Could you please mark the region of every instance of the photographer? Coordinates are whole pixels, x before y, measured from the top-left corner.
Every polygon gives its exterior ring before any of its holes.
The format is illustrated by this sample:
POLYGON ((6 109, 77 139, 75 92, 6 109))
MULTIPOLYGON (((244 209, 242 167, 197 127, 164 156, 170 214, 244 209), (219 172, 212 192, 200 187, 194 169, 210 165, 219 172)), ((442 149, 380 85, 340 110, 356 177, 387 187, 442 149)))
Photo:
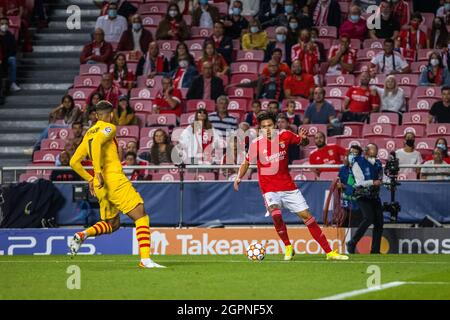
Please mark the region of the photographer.
POLYGON ((360 156, 355 159, 352 168, 352 172, 355 179, 355 190, 353 194, 356 199, 362 213, 363 219, 353 237, 347 244, 347 249, 349 253, 355 253, 356 245, 365 233, 370 225, 374 225, 373 231, 371 252, 376 254, 380 253, 381 238, 383 230, 383 212, 381 200, 379 196, 380 186, 382 185, 383 171, 381 161, 377 159, 378 149, 377 145, 371 143, 366 146, 364 156, 360 156))

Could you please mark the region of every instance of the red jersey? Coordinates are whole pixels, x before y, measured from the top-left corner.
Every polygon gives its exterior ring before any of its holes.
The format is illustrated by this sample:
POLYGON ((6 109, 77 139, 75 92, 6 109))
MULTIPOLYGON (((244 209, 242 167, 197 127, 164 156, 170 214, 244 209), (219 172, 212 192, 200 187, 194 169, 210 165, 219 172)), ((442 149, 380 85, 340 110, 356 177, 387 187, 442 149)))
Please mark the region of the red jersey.
MULTIPOLYGON (((356 63, 357 55, 357 50, 353 49, 354 48, 349 48, 347 52, 342 57, 342 61, 347 64, 352 64, 356 63)), ((334 45, 330 48, 329 52, 328 59, 329 60, 336 56, 336 55, 341 48, 342 47, 338 44, 339 45, 334 45)), ((341 73, 344 74, 348 74, 349 72, 341 68, 340 69, 341 73)))
POLYGON ((173 99, 178 101, 178 103, 175 109, 172 109, 169 104, 165 99, 164 97, 164 93, 160 90, 153 101, 153 104, 158 106, 160 111, 160 114, 174 114, 178 116, 179 118, 181 115, 181 106, 182 94, 180 90, 176 88, 173 88, 172 93, 172 97, 173 99))
POLYGON ((411 49, 417 50, 418 49, 426 48, 427 44, 427 37, 426 33, 418 29, 416 33, 412 33, 411 30, 402 30, 399 35, 401 44, 400 45, 402 48, 411 49))
POLYGON ((353 86, 349 88, 345 96, 350 99, 349 110, 356 113, 367 112, 371 112, 373 108, 379 105, 379 98, 371 94, 370 88, 365 88, 353 86))
POLYGON ((288 165, 289 161, 288 156, 288 147, 292 144, 300 144, 301 138, 293 132, 285 130, 280 130, 276 136, 270 140, 263 136, 261 136, 256 139, 250 144, 248 152, 246 156, 246 161, 250 163, 254 163, 256 162, 258 170, 258 177, 260 188, 263 194, 269 192, 290 191, 298 189, 289 173, 288 165))
POLYGON ((284 82, 284 90, 289 89, 292 96, 301 96, 308 99, 310 97, 311 89, 315 87, 314 77, 312 75, 305 73, 304 72, 301 76, 301 80, 298 80, 295 75, 289 76, 288 76, 284 82))
MULTIPOLYGON (((342 164, 344 158, 346 154, 346 149, 338 145, 334 144, 329 144, 331 145, 326 145, 320 149, 315 150, 310 154, 309 159, 310 164, 318 164, 316 165, 324 164, 328 164, 332 165, 337 164, 342 164)), ((339 171, 339 169, 333 169, 320 169, 321 172, 339 171)))

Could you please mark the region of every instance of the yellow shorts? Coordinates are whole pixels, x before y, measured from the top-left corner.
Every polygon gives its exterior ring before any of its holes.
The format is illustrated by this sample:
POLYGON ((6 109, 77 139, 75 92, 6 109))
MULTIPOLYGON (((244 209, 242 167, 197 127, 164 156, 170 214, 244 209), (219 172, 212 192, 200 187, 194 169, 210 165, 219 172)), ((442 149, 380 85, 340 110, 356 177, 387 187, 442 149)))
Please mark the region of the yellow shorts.
POLYGON ((126 214, 133 210, 137 205, 145 203, 142 198, 125 175, 120 173, 110 173, 103 176, 104 182, 103 188, 98 188, 98 180, 94 177, 94 187, 96 196, 98 199, 100 207, 100 215, 102 220, 107 220, 115 218, 118 215, 119 211, 126 214))

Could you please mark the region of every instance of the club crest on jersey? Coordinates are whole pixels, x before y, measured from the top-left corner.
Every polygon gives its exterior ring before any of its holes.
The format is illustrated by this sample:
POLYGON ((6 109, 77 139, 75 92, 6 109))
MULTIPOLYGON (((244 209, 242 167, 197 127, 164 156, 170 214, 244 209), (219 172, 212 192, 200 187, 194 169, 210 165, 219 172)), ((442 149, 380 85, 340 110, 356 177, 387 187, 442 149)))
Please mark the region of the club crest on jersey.
POLYGON ((334 153, 333 150, 328 150, 328 153, 331 157, 334 153))
POLYGON ((105 135, 106 136, 110 136, 108 135, 112 132, 112 128, 111 127, 107 127, 103 130, 102 131, 105 135))
POLYGON ((280 141, 280 143, 279 144, 281 148, 285 148, 285 146, 284 141, 280 141))

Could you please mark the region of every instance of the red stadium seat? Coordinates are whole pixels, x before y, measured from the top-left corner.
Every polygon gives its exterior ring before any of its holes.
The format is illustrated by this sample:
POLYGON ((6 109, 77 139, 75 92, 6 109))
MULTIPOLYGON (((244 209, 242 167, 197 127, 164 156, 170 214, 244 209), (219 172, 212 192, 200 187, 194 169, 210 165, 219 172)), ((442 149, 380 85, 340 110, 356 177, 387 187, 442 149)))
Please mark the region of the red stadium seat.
POLYGON ((203 49, 203 46, 204 40, 200 39, 197 39, 193 40, 189 40, 185 41, 185 43, 188 47, 189 51, 200 51, 200 53, 203 49))
POLYGON ((368 49, 383 49, 383 45, 384 40, 372 39, 367 39, 363 41, 363 48, 368 49))
MULTIPOLYGON (((228 176, 226 176, 221 173, 219 173, 218 178, 219 181, 227 181, 232 182, 236 179, 237 175, 237 173, 232 174, 228 176)), ((241 180, 250 180, 250 169, 242 178, 241 180)))
POLYGON ((398 149, 404 146, 404 139, 402 138, 373 138, 369 139, 369 142, 374 143, 378 146, 379 149, 385 149, 390 152, 398 149))
POLYGON ((86 111, 86 107, 87 103, 86 104, 86 99, 74 99, 74 101, 75 107, 79 108, 82 112, 85 112, 86 111))
MULTIPOLYGON (((420 111, 425 112, 430 110, 432 106, 439 98, 435 97, 430 97, 426 98, 414 98, 410 100, 409 105, 409 112, 418 111, 420 111)), ((415 89, 418 90, 419 88, 415 89)))
POLYGON ((408 173, 399 173, 397 177, 398 180, 417 180, 417 174, 414 172, 410 172, 408 173))
POLYGON ((411 72, 414 74, 419 74, 424 70, 426 69, 428 62, 429 61, 417 61, 419 62, 415 62, 411 63, 411 72))
POLYGON ((427 29, 430 30, 432 29, 433 19, 434 21, 435 15, 434 13, 423 12, 421 13, 423 20, 421 26, 426 26, 427 29))
POLYGON ((176 115, 174 114, 152 114, 147 116, 147 125, 150 126, 176 126, 176 115))
POLYGON ((383 112, 379 113, 371 113, 370 116, 370 122, 371 124, 376 123, 387 123, 397 125, 399 124, 399 120, 400 118, 398 113, 383 112))
POLYGON ((65 140, 73 138, 73 133, 71 129, 69 128, 50 128, 48 132, 48 138, 52 140, 59 139, 65 140))
POLYGON ((251 50, 243 51, 245 50, 241 50, 237 51, 237 57, 236 61, 249 61, 262 62, 264 59, 264 51, 262 50, 251 50))
POLYGON ((428 112, 423 112, 417 111, 415 112, 411 112, 403 113, 402 118, 402 123, 403 125, 420 124, 427 124, 428 120, 428 112))
POLYGON ((418 84, 419 80, 419 76, 415 74, 396 74, 395 77, 399 86, 409 86, 416 87, 418 84))
POLYGON ((430 87, 418 86, 415 91, 413 97, 414 98, 435 98, 437 99, 441 97, 442 96, 441 91, 442 90, 438 87, 430 87))
POLYGON ((84 75, 82 76, 75 76, 74 83, 74 88, 79 88, 83 87, 92 88, 96 88, 100 85, 101 81, 101 75, 84 75))
POLYGON ((162 84, 161 79, 162 81, 162 76, 155 76, 151 78, 146 77, 148 76, 142 75, 144 76, 139 76, 137 79, 137 87, 140 88, 153 88, 162 89, 162 84))
POLYGON ((152 113, 153 109, 152 106, 152 102, 148 100, 142 100, 137 99, 133 100, 130 100, 130 105, 132 109, 136 112, 145 113, 152 113))
MULTIPOLYGON (((358 39, 351 39, 350 43, 350 47, 354 49, 359 50, 361 49, 361 41, 358 39)), ((332 45, 338 45, 340 44, 340 40, 339 39, 335 39, 333 40, 332 41, 332 45)), ((324 39, 322 40, 326 40, 328 39, 324 39)), ((318 40, 320 40, 319 38, 318 40)))
POLYGON ((435 137, 437 138, 416 138, 415 141, 415 149, 420 150, 424 149, 429 150, 433 150, 435 146, 436 139, 440 137, 435 137))
POLYGON ((86 75, 93 74, 102 75, 107 72, 107 65, 102 63, 98 63, 100 64, 81 64, 80 67, 79 71, 79 75, 86 75))
POLYGON ((338 176, 338 172, 337 171, 333 172, 331 172, 325 171, 327 172, 321 172, 319 178, 319 180, 326 181, 331 181, 335 180, 338 176))
POLYGON ((363 50, 358 50, 357 55, 357 60, 358 62, 365 61, 369 61, 378 53, 382 51, 381 49, 361 49, 363 50))
POLYGON ((230 99, 231 98, 243 98, 252 99, 254 94, 254 89, 252 88, 245 88, 231 87, 227 89, 227 93, 230 99))
POLYGON ((234 84, 246 83, 257 80, 258 79, 258 75, 256 74, 246 73, 248 74, 240 74, 232 75, 231 78, 231 83, 234 84))
MULTIPOLYGON (((340 145, 340 146, 345 148, 348 149, 353 145, 357 145, 363 148, 369 143, 368 139, 354 138, 350 138, 343 136, 339 136, 337 139, 336 144, 340 145)), ((327 142, 330 143, 330 142, 329 138, 327 142)))
POLYGON ((191 26, 192 24, 192 15, 188 14, 187 15, 183 15, 183 18, 188 26, 191 26))
POLYGON ((41 143, 41 150, 55 150, 60 151, 64 150, 65 144, 66 144, 66 140, 60 139, 43 139, 41 143))
POLYGON ((257 62, 236 62, 231 64, 231 72, 234 76, 234 74, 243 73, 258 73, 258 67, 259 63, 257 62))
POLYGON ((268 105, 268 104, 273 100, 269 99, 259 99, 259 100, 261 104, 261 109, 265 111, 266 109, 267 111, 268 105))
POLYGON ((25 182, 32 183, 40 179, 50 180, 50 174, 42 175, 38 175, 34 174, 24 173, 19 176, 19 182, 25 182))
POLYGON ((148 150, 152 147, 153 143, 153 138, 151 137, 141 137, 139 141, 139 148, 141 149, 148 150))
POLYGON ((162 127, 145 127, 140 129, 140 138, 149 137, 151 137, 152 138, 155 131, 159 129, 161 129, 165 131, 167 133, 169 133, 169 131, 168 127, 164 126, 160 126, 162 127))
POLYGON ((122 138, 129 137, 133 138, 137 141, 139 137, 139 127, 136 125, 132 125, 130 126, 117 126, 116 129, 116 136, 122 138))
POLYGON ((345 75, 331 76, 332 75, 325 76, 325 81, 327 86, 332 86, 347 87, 354 86, 355 84, 355 76, 350 74, 343 74, 345 75))
POLYGON ((306 125, 304 124, 300 126, 308 131, 308 136, 314 136, 316 133, 321 132, 325 134, 326 137, 327 133, 327 125, 323 124, 308 124, 306 125))
POLYGON ((147 119, 147 113, 136 112, 135 115, 136 119, 137 117, 138 125, 140 128, 145 127, 147 119))
POLYGON ((208 38, 212 36, 213 30, 212 28, 196 27, 192 27, 191 30, 191 34, 193 39, 204 38, 208 38))
POLYGON ((319 37, 321 38, 325 38, 336 39, 337 37, 337 28, 333 26, 320 26, 322 27, 318 27, 319 37))
POLYGON ((213 100, 194 99, 192 100, 188 100, 186 105, 187 109, 186 111, 189 112, 194 112, 198 109, 205 109, 209 112, 211 112, 215 111, 215 101, 213 100))
POLYGON ((398 126, 395 128, 394 135, 396 138, 403 138, 406 133, 410 132, 414 133, 416 137, 424 137, 425 135, 425 125, 417 124, 413 124, 411 125, 404 125, 398 126))
POLYGON ((291 170, 290 173, 291 177, 296 181, 317 180, 316 179, 316 175, 314 172, 302 170, 291 170))
POLYGON ((215 178, 215 174, 211 172, 200 172, 196 173, 192 172, 187 172, 186 174, 185 172, 184 179, 187 181, 203 181, 216 180, 215 178))
POLYGON ((156 97, 157 93, 160 90, 157 88, 134 88, 131 90, 130 99, 130 100, 137 99, 141 100, 146 99, 153 99, 156 97))
POLYGON ((157 14, 147 14, 142 16, 142 22, 144 26, 158 26, 159 24, 163 19, 163 18, 161 15, 157 14))
POLYGON ((168 172, 162 173, 164 172, 159 173, 153 173, 152 176, 152 180, 154 181, 171 182, 175 181, 179 181, 179 174, 176 174, 168 172))
POLYGON ((329 50, 331 47, 333 43, 333 40, 328 38, 320 38, 316 39, 316 42, 321 43, 322 43, 323 46, 325 50, 329 50))
POLYGON ((334 108, 336 112, 340 112, 342 111, 343 99, 339 98, 327 98, 326 101, 330 103, 334 108))
POLYGON ((228 111, 242 114, 246 112, 247 110, 248 100, 244 99, 230 99, 228 107, 228 111))
POLYGON ((54 164, 57 156, 58 155, 60 154, 60 151, 56 150, 38 150, 33 153, 33 163, 50 163, 54 164))
POLYGON ((331 98, 337 98, 344 99, 346 93, 348 89, 347 87, 325 87, 325 97, 326 99, 331 98))
POLYGON ((224 2, 215 2, 213 5, 218 9, 220 14, 223 15, 227 15, 228 13, 228 3, 224 2))
POLYGON ((30 168, 32 168, 26 171, 26 173, 37 175, 44 175, 51 174, 52 170, 44 170, 38 169, 40 170, 34 169, 33 168, 33 167, 42 166, 42 164, 40 163, 32 163, 27 166, 30 168))
POLYGON ((430 137, 450 136, 450 124, 440 123, 438 124, 428 124, 426 127, 427 136, 430 137))
POLYGON ((350 138, 358 138, 362 136, 362 133, 364 124, 362 123, 350 122, 352 123, 348 122, 344 124, 344 129, 343 136, 350 138))
POLYGON ((364 138, 375 137, 391 137, 393 133, 393 126, 389 124, 365 124, 363 128, 363 136, 364 138))
POLYGON ((164 56, 169 62, 170 60, 174 54, 174 50, 160 50, 160 54, 164 56))
POLYGON ((93 88, 72 88, 74 89, 69 89, 68 94, 72 96, 75 99, 87 99, 95 89, 93 88))
POLYGON ((143 4, 138 5, 138 13, 142 15, 147 14, 158 14, 162 15, 166 14, 168 6, 167 2, 162 1, 160 2, 151 2, 143 4))
POLYGON ((159 46, 160 50, 172 51, 172 52, 176 50, 176 45, 177 47, 178 41, 176 40, 159 40, 157 41, 159 46))
POLYGON ((432 49, 419 49, 417 53, 417 61, 420 62, 428 62, 429 56, 434 50, 432 49))
POLYGON ((180 126, 186 126, 191 124, 195 119, 195 112, 193 113, 189 113, 181 114, 180 121, 180 126))
POLYGON ((137 139, 130 137, 120 137, 122 138, 117 138, 119 148, 125 150, 129 142, 137 142, 137 139))
MULTIPOLYGON (((297 98, 294 100, 295 104, 295 111, 303 114, 306 110, 310 103, 308 99, 302 98, 297 98)), ((291 99, 284 99, 282 102, 282 111, 286 112, 285 111, 287 110, 287 102, 291 99)))

